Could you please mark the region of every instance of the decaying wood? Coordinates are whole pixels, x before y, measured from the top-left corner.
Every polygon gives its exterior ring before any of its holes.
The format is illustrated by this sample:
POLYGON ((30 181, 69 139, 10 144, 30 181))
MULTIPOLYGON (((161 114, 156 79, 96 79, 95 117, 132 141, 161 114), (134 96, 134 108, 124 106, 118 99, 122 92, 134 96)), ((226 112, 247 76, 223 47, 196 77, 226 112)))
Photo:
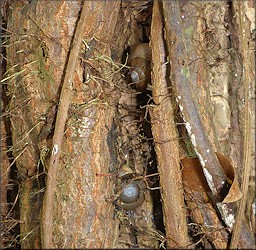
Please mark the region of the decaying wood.
MULTIPOLYGON (((38 134, 44 122, 41 119, 53 104, 58 102, 59 90, 67 55, 80 7, 80 1, 66 1, 52 2, 31 1, 24 6, 18 5, 13 5, 10 17, 8 21, 8 28, 12 33, 7 53, 9 58, 8 65, 9 74, 20 72, 19 76, 8 79, 8 89, 11 94, 10 110, 12 125, 13 151, 21 182, 20 211, 21 219, 20 230, 21 244, 22 248, 40 248, 40 217, 42 197, 44 191, 43 186, 36 187, 39 176, 39 170, 41 153, 45 147, 50 144, 48 139, 38 143, 38 134)), ((54 217, 58 220, 62 218, 69 218, 67 225, 62 221, 54 225, 54 244, 69 246, 75 242, 82 248, 86 247, 85 242, 91 246, 106 247, 112 247, 114 230, 109 230, 114 224, 112 211, 114 205, 104 202, 113 189, 107 180, 95 178, 95 172, 109 171, 108 150, 106 141, 108 130, 101 128, 110 127, 114 113, 112 108, 103 97, 93 100, 89 99, 88 88, 96 92, 95 83, 86 85, 83 81, 81 66, 77 63, 73 81, 75 92, 73 98, 74 105, 81 105, 91 101, 94 107, 82 107, 75 124, 82 125, 78 128, 82 135, 69 138, 73 143, 66 143, 66 137, 71 134, 66 132, 64 139, 64 145, 61 150, 62 155, 59 165, 61 174, 57 178, 62 184, 56 187, 54 205, 54 217), (75 158, 73 162, 76 168, 66 176, 65 171, 70 159, 65 158, 67 152, 75 158), (81 147, 81 137, 90 134, 91 124, 95 124, 95 135, 85 138, 82 144, 93 142, 93 145, 81 147), (89 227, 89 231, 85 231, 87 218, 95 221, 95 227, 89 227), (65 193, 71 201, 74 197, 74 203, 67 203, 71 206, 63 208, 65 193), (75 240, 70 237, 81 237, 87 236, 89 240, 75 240), (76 235, 73 234, 73 222, 79 228, 76 235), (87 202, 80 201, 81 195, 86 193, 87 202), (73 185, 73 192, 67 192, 69 185, 73 185), (85 185, 80 185, 82 181, 89 184, 91 188, 85 185), (81 157, 80 162, 74 161, 78 158, 77 154, 81 157), (84 166, 86 160, 88 160, 88 166, 84 166), (62 235, 63 228, 68 229, 62 235), (90 211, 90 216, 83 214, 90 211), (105 213, 107 205, 109 213, 105 213), (89 178, 87 171, 92 173, 89 178), (87 170, 90 166, 94 170, 87 170), (81 170, 85 168, 85 173, 81 170), (73 204, 77 204, 74 209, 73 204)), ((86 40, 90 40, 97 35, 100 40, 99 53, 110 56, 110 46, 120 2, 108 4, 101 2, 87 1, 88 12, 87 16, 89 20, 86 24, 90 32, 82 32, 87 35, 86 40), (94 29, 97 22, 99 29, 94 29), (99 16, 94 13, 100 12, 99 16), (105 31, 101 32, 102 27, 105 31)))
MULTIPOLYGON (((40 210, 42 198, 43 188, 41 184, 41 179, 39 175, 38 163, 40 152, 39 146, 37 142, 37 131, 42 123, 39 119, 47 102, 42 101, 49 85, 45 84, 45 89, 40 88, 45 79, 38 77, 41 73, 38 69, 37 53, 42 44, 40 40, 35 38, 39 36, 37 27, 29 22, 28 14, 34 11, 27 6, 23 6, 13 3, 8 20, 7 28, 10 32, 10 37, 6 51, 8 59, 7 62, 7 69, 10 77, 6 81, 10 100, 8 106, 7 112, 11 122, 12 141, 13 145, 11 148, 13 156, 11 165, 16 165, 18 172, 17 176, 20 176, 19 181, 19 198, 20 222, 20 227, 19 238, 23 239, 20 243, 22 248, 40 248, 40 222, 40 210), (17 51, 25 51, 28 53, 17 53, 17 51)), ((33 2, 29 7, 34 6, 33 2)), ((53 90, 52 95, 55 95, 53 90)))
MULTIPOLYGON (((188 133, 191 138, 192 143, 200 161, 209 186, 217 201, 221 201, 220 193, 226 181, 226 177, 207 136, 201 117, 193 97, 196 93, 192 93, 191 84, 190 71, 189 67, 190 61, 188 57, 187 47, 185 45, 185 41, 191 37, 183 33, 188 32, 183 27, 179 3, 178 1, 173 1, 171 2, 164 2, 164 10, 167 39, 167 45, 170 56, 172 72, 176 87, 177 100, 183 116, 188 133)), ((232 226, 234 214, 235 212, 233 207, 229 213, 226 213, 225 209, 220 208, 222 216, 228 226, 232 226), (230 216, 226 215, 230 214, 230 216)), ((191 23, 190 34, 193 32, 193 27, 194 23, 191 23)), ((191 22, 190 17, 187 17, 186 22, 191 22)), ((192 16, 192 11, 190 13, 192 16)))
MULTIPOLYGON (((81 69, 77 64, 76 72, 73 83, 76 90, 73 99, 73 111, 76 115, 70 117, 67 123, 68 127, 66 134, 68 140, 64 142, 63 149, 69 154, 73 156, 72 159, 64 154, 59 162, 58 181, 63 184, 58 186, 55 193, 56 198, 53 211, 55 220, 60 222, 53 225, 55 232, 53 236, 53 245, 60 247, 75 247, 80 248, 97 247, 101 248, 113 246, 114 225, 113 214, 113 204, 104 201, 112 195, 113 189, 110 184, 112 180, 98 178, 95 174, 103 171, 107 172, 110 168, 108 160, 108 150, 106 141, 108 130, 103 128, 111 128, 111 124, 114 113, 112 106, 116 100, 110 101, 108 98, 107 87, 103 85, 110 85, 113 89, 113 84, 110 77, 106 80, 108 72, 107 63, 103 64, 100 60, 89 61, 87 57, 88 64, 93 65, 93 70, 86 71, 89 79, 88 87, 93 87, 96 95, 98 87, 100 97, 90 100, 82 92, 85 83, 81 81, 82 74, 81 69), (94 80, 93 72, 96 73, 99 80, 94 80), (66 164, 70 164, 71 168, 66 168, 66 164), (85 105, 91 100, 92 105, 85 105), (74 225, 77 231, 73 234, 74 225), (97 89, 95 86, 98 81, 97 89)), ((97 50, 93 57, 100 54, 110 56, 109 49, 115 25, 116 17, 119 7, 120 2, 113 2, 107 6, 104 2, 85 1, 82 14, 84 19, 82 22, 86 29, 81 29, 80 39, 84 37, 85 42, 89 40, 94 36, 98 43, 89 49, 97 50), (112 24, 112 29, 109 28, 110 24, 102 21, 102 19, 110 19, 112 24)), ((74 56, 70 55, 70 59, 75 60, 74 56)), ((55 131, 58 123, 56 120, 55 131)), ((70 81, 67 82, 70 88, 70 81)), ((67 102, 62 105, 67 106, 67 102)))
POLYGON ((4 121, 7 118, 5 118, 1 120, 1 140, 0 144, 1 148, 1 172, 0 170, 1 178, 1 183, 0 181, 1 189, 1 215, 0 213, 1 219, 1 230, 2 234, 0 238, 0 249, 4 249, 5 244, 4 243, 8 241, 8 237, 7 237, 10 231, 8 230, 4 230, 11 218, 12 214, 8 213, 8 209, 7 196, 8 189, 13 189, 13 184, 15 183, 10 183, 10 163, 8 159, 8 145, 7 130, 4 121), (9 188, 8 186, 9 183, 9 188))
POLYGON ((173 106, 168 89, 167 77, 166 54, 164 42, 163 25, 160 3, 161 2, 157 1, 154 4, 151 31, 152 65, 152 79, 154 107, 151 111, 152 132, 154 137, 155 147, 158 163, 158 167, 160 178, 162 200, 164 215, 164 220, 166 231, 167 247, 187 247, 189 243, 187 232, 186 215, 183 197, 181 175, 179 159, 179 146, 177 138, 177 133, 174 120, 173 106))
MULTIPOLYGON (((152 165, 149 164, 150 150, 150 141, 145 141, 141 124, 141 120, 146 123, 144 116, 144 108, 138 108, 138 106, 144 106, 146 102, 146 98, 143 103, 142 97, 138 98, 142 94, 130 86, 129 82, 124 79, 118 80, 119 76, 117 74, 116 83, 120 97, 118 103, 118 111, 115 118, 115 132, 118 136, 117 143, 118 158, 117 171, 124 166, 123 164, 127 165, 135 172, 137 177, 145 175, 152 165)), ((156 217, 154 217, 152 197, 156 191, 144 190, 145 199, 142 205, 133 210, 123 211, 125 210, 118 211, 118 205, 115 210, 119 225, 116 233, 114 248, 127 248, 131 247, 148 248, 158 248, 159 242, 164 241, 164 234, 158 232, 155 225, 156 217)), ((112 44, 112 50, 114 57, 111 57, 116 61, 125 63, 126 59, 129 60, 131 53, 123 55, 125 49, 131 46, 138 45, 142 40, 143 32, 138 20, 145 18, 145 12, 143 12, 141 6, 146 4, 150 1, 122 1, 115 32, 114 44, 112 44), (123 56, 130 56, 124 60, 123 56), (129 20, 128 22, 124 21, 129 20)), ((121 180, 116 180, 116 191, 120 189, 121 180)), ((151 14, 151 7, 147 6, 147 12, 151 14)), ((150 24, 150 19, 146 22, 150 24)), ((140 56, 141 51, 138 55, 140 56)))
MULTIPOLYGON (((145 33, 141 31, 146 14, 151 16, 150 1, 108 1, 7 1, 10 6, 10 16, 6 33, 10 38, 7 44, 7 77, 3 80, 10 98, 4 112, 11 122, 12 148, 8 148, 13 155, 3 157, 5 179, 1 182, 6 186, 9 167, 16 165, 18 172, 19 196, 15 197, 19 210, 20 221, 13 221, 19 224, 19 235, 21 248, 30 249, 46 247, 63 248, 88 248, 157 247, 167 241, 167 247, 190 247, 189 243, 186 213, 201 230, 196 231, 203 235, 200 239, 205 239, 217 248, 226 248, 231 227, 227 228, 217 215, 216 211, 205 191, 218 195, 226 178, 216 159, 215 151, 229 155, 239 171, 244 172, 242 183, 243 195, 232 234, 231 247, 253 248, 254 238, 243 216, 250 168, 254 163, 252 141, 253 119, 252 108, 254 73, 253 19, 249 20, 248 7, 253 1, 243 3, 239 1, 201 3, 190 1, 154 1, 151 43, 153 55, 152 73, 154 105, 146 105, 150 112, 155 146, 158 162, 166 237, 155 229, 152 202, 152 191, 145 191, 145 202, 133 211, 121 212, 117 204, 112 203, 118 180, 111 174, 119 169, 125 157, 139 175, 145 174, 150 152, 149 146, 141 136, 138 118, 144 110, 138 108, 137 92, 129 89, 120 73, 125 66, 118 68, 124 49, 133 44, 145 40, 145 33), (173 111, 178 105, 186 123, 186 127, 199 157, 203 169, 210 188, 198 193, 198 179, 189 186, 182 186, 180 165, 179 140, 174 121, 180 113, 173 111), (79 41, 74 45, 72 39, 82 4, 86 5, 82 31, 77 27, 76 32, 80 33, 79 41), (49 137, 54 126, 58 101, 60 101, 52 146, 58 145, 58 152, 53 148, 48 175, 46 166, 52 141, 49 137), (46 178, 48 182, 42 218, 41 213, 46 178), (117 137, 121 137, 119 148, 120 152, 116 152, 117 137), (96 173, 110 173, 109 177, 100 177, 96 173), (168 79, 171 69, 173 83, 168 79), (67 61, 69 50, 72 61, 67 61), (64 78, 60 100, 59 95, 64 78), (176 93, 177 103, 173 102, 176 93), (80 46, 82 37, 84 46, 80 46), (175 82, 177 92, 173 89, 175 82), (119 23, 116 28, 117 17, 119 23)), ((224 216, 227 224, 233 224, 236 205, 218 203, 234 210, 224 216)), ((247 205, 251 208, 254 196, 247 205)), ((149 21, 144 28, 150 29, 149 21)))
MULTIPOLYGON (((147 142, 143 142, 139 135, 139 129, 138 122, 136 122, 136 113, 138 113, 137 107, 137 91, 133 89, 129 89, 130 93, 125 92, 121 92, 121 96, 119 100, 119 106, 118 110, 120 118, 118 119, 119 141, 119 156, 121 163, 119 170, 124 164, 127 165, 135 172, 137 176, 144 176, 148 160, 143 154, 149 154, 149 146, 147 142)), ((140 206, 135 209, 130 211, 126 214, 125 211, 120 212, 119 220, 120 219, 118 243, 114 247, 122 248, 133 247, 146 248, 150 247, 155 248, 159 246, 155 233, 156 231, 153 219, 153 205, 151 193, 155 191, 146 190, 144 193, 145 197, 144 201, 140 206)))
POLYGON ((209 188, 206 181, 198 158, 184 158, 181 160, 182 170, 182 175, 184 187, 186 204, 187 204, 188 214, 191 219, 192 223, 198 227, 196 233, 201 233, 201 239, 205 238, 207 240, 213 244, 216 249, 226 249, 228 245, 228 239, 229 235, 225 228, 219 219, 218 215, 215 210, 214 206, 208 196, 209 188))

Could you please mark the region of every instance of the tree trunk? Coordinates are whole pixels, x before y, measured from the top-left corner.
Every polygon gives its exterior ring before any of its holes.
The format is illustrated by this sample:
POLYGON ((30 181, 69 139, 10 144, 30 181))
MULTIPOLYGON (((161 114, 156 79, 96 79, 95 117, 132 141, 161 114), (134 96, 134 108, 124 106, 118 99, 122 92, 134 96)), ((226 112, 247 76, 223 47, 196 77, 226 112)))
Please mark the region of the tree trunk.
MULTIPOLYGON (((75 26, 81 6, 80 2, 61 1, 57 3, 52 1, 43 2, 33 1, 27 6, 16 5, 9 20, 8 29, 16 33, 18 37, 12 37, 7 52, 9 69, 16 64, 15 72, 20 72, 19 76, 13 78, 9 86, 9 91, 13 94, 9 109, 14 110, 11 118, 13 133, 14 154, 19 172, 22 177, 20 203, 21 235, 24 239, 21 243, 22 248, 40 248, 40 212, 43 199, 43 178, 47 165, 44 153, 50 150, 51 145, 48 136, 53 130, 57 102, 68 53, 75 26), (15 109, 20 103, 24 103, 26 99, 28 104, 15 109), (21 125, 16 127, 16 123, 21 125)), ((73 84, 74 88, 70 110, 63 143, 57 177, 58 184, 56 190, 51 190, 55 195, 53 241, 55 247, 112 247, 115 224, 112 211, 114 206, 110 203, 105 204, 104 200, 113 194, 112 182, 107 179, 96 177, 96 172, 109 172, 109 155, 107 145, 107 135, 113 119, 115 103, 114 92, 111 99, 92 83, 88 85, 94 92, 94 96, 88 96, 88 87, 83 82, 83 65, 77 63, 73 84), (76 234, 72 231, 76 227, 76 234)), ((93 48, 99 54, 110 56, 110 46, 120 2, 114 2, 108 5, 98 2, 86 2, 88 10, 87 27, 83 40, 89 44, 93 36, 99 41, 93 48), (94 28, 97 22, 99 26, 98 30, 94 28), (107 24, 101 26, 100 21, 107 24), (108 22, 103 21, 107 18, 108 22)), ((108 83, 103 92, 111 91, 113 85, 110 78, 108 83)), ((104 62, 99 61, 95 66, 103 69, 104 62)), ((85 54, 85 49, 81 49, 80 53, 85 54)), ((100 76, 105 77, 103 72, 100 76)))
POLYGON ((143 1, 36 1, 5 0, 1 6, 4 17, 2 33, 2 78, 2 108, 1 135, 2 157, 1 184, 3 188, 1 218, 1 247, 30 249, 47 248, 158 248, 164 247, 185 248, 254 248, 253 235, 255 231, 253 205, 255 199, 248 179, 254 179, 255 147, 253 140, 255 115, 252 111, 254 107, 254 50, 255 32, 254 1, 143 1), (143 203, 125 203, 122 199, 123 192, 130 183, 137 184, 143 203), (141 43, 150 48, 144 63, 144 51, 138 53, 137 63, 131 64, 132 48, 141 43), (131 74, 139 70, 141 61, 145 64, 138 76, 151 72, 151 82, 149 74, 141 80, 145 85, 138 90, 131 74), (235 182, 243 197, 231 202, 224 201, 235 182), (231 178, 225 171, 221 160, 235 168, 231 178))

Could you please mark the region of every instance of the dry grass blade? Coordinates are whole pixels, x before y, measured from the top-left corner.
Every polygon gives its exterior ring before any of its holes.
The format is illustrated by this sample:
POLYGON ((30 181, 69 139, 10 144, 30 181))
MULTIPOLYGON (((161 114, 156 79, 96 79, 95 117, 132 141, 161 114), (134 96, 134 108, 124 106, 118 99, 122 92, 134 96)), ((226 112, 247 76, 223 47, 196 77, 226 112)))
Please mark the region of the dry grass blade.
MULTIPOLYGON (((12 80, 19 76, 24 72, 26 71, 26 68, 23 69, 18 72, 15 72, 15 73, 6 77, 0 81, 2 83, 6 82, 8 80, 12 80)), ((23 66, 29 66, 38 61, 36 60, 33 61, 23 66)), ((15 67, 19 66, 18 65, 17 63, 16 65, 12 66, 7 72, 15 67)))
POLYGON ((12 231, 21 221, 17 220, 13 218, 8 218, 5 216, 4 215, 5 219, 4 217, 1 221, 1 228, 0 226, 1 234, 1 239, 3 248, 14 248, 15 243, 19 242, 15 239, 13 234, 12 231))

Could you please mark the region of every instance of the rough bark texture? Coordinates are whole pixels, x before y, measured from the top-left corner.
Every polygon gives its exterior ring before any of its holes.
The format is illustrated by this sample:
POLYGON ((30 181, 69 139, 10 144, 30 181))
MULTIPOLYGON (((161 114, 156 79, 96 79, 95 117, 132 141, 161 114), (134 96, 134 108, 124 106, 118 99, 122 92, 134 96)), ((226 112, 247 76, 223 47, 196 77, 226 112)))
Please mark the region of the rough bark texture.
MULTIPOLYGON (((3 249, 5 244, 4 243, 11 239, 10 238, 10 234, 7 233, 16 225, 14 224, 16 224, 12 214, 8 213, 9 211, 8 201, 12 197, 7 198, 8 190, 12 190, 15 183, 11 183, 9 175, 10 173, 10 163, 7 156, 8 155, 7 151, 8 147, 7 139, 8 137, 6 131, 6 127, 3 120, 1 122, 1 173, 0 171, 1 177, 1 206, 0 210, 1 214, 1 233, 2 231, 0 245, 1 249, 3 249)), ((14 208, 15 204, 13 204, 14 208)))
POLYGON ((75 71, 76 66, 82 45, 82 41, 87 21, 87 4, 83 4, 81 13, 76 27, 74 33, 70 50, 67 61, 67 66, 65 70, 64 78, 62 86, 60 95, 57 115, 55 124, 54 133, 52 141, 52 149, 48 167, 48 173, 47 180, 42 219, 43 237, 43 248, 53 248, 52 234, 53 236, 53 214, 54 198, 57 181, 58 166, 59 162, 66 121, 67 121, 69 107, 71 102, 71 98, 73 90, 73 78, 75 71))
MULTIPOLYGON (((108 129, 111 128, 115 104, 115 99, 111 100, 108 93, 113 87, 112 78, 107 78, 107 72, 101 71, 100 75, 103 79, 108 79, 109 88, 102 86, 101 98, 91 99, 96 102, 90 107, 85 104, 90 100, 81 97, 73 100, 76 117, 71 117, 72 122, 68 120, 68 128, 66 132, 66 139, 62 152, 62 158, 57 179, 59 183, 56 193, 56 197, 54 223, 54 243, 56 247, 63 248, 84 248, 97 247, 102 248, 109 247, 113 247, 114 235, 113 205, 105 201, 108 196, 113 194, 113 188, 111 180, 96 177, 96 173, 103 172, 108 172, 110 167, 109 156, 107 141, 108 129), (85 105, 79 110, 79 105, 85 105)), ((107 5, 103 2, 92 2, 85 2, 88 13, 86 20, 86 24, 85 41, 90 40, 94 36, 98 43, 95 47, 97 54, 110 56, 110 43, 113 33, 118 10, 119 2, 113 2, 107 5), (103 21, 103 27, 99 24, 103 21), (108 20, 107 25, 104 19, 108 20)), ((101 70, 108 66, 100 61, 94 65, 101 70)), ((82 81, 80 83, 76 82, 76 86, 80 86, 84 84, 82 81)), ((89 77, 94 78, 90 71, 89 77)), ((103 81, 98 80, 102 85, 103 81)), ((77 76, 81 79, 82 75, 77 76)), ((113 98, 114 92, 111 93, 113 98)))
POLYGON ((236 217, 236 222, 233 229, 232 237, 230 247, 235 249, 239 244, 240 234, 242 234, 241 227, 245 227, 245 215, 244 217, 249 186, 250 171, 251 167, 251 162, 255 162, 252 157, 253 142, 251 134, 252 121, 254 121, 252 114, 252 110, 253 106, 252 99, 254 91, 252 93, 253 87, 252 83, 255 78, 255 73, 251 67, 253 65, 255 69, 255 63, 251 63, 251 57, 252 55, 250 51, 253 47, 251 41, 251 36, 250 27, 247 26, 248 22, 248 18, 245 11, 245 3, 235 2, 234 5, 234 9, 236 9, 237 17, 237 25, 241 34, 239 38, 239 50, 242 56, 243 60, 243 73, 242 80, 244 84, 244 94, 243 125, 243 153, 242 164, 243 170, 241 178, 241 185, 243 196, 239 203, 238 211, 236 217))
MULTIPOLYGON (((20 209, 21 213, 21 236, 25 238, 21 243, 23 248, 38 248, 40 244, 40 233, 39 226, 41 197, 34 198, 31 193, 40 191, 40 187, 34 187, 37 180, 38 163, 40 152, 47 144, 47 134, 39 144, 37 138, 43 123, 40 119, 48 110, 57 99, 70 42, 73 35, 80 8, 80 2, 66 1, 57 2, 49 1, 45 2, 33 1, 27 6, 14 5, 8 28, 17 34, 17 38, 13 36, 10 42, 11 46, 7 51, 10 58, 8 65, 9 69, 17 63, 16 71, 26 70, 26 79, 24 73, 10 81, 9 88, 13 95, 10 106, 12 110, 27 99, 28 105, 15 110, 12 117, 14 152, 19 172, 24 175, 21 187, 20 209), (22 124, 18 128, 14 125, 17 123, 22 124)), ((54 245, 61 247, 111 247, 113 240, 112 230, 113 226, 112 213, 105 213, 105 202, 106 194, 114 191, 105 179, 96 178, 95 172, 107 171, 109 167, 109 157, 106 139, 108 130, 103 128, 110 128, 114 113, 112 108, 115 102, 108 101, 108 96, 102 94, 101 99, 96 99, 81 94, 82 89, 87 87, 83 84, 82 70, 78 67, 74 79, 75 92, 73 100, 73 106, 85 105, 75 119, 75 124, 80 127, 77 134, 67 132, 61 157, 58 180, 59 184, 56 194, 54 229, 54 245), (90 108, 86 107, 86 103, 92 100, 96 102, 90 108), (76 228, 75 235, 72 228, 76 228), (73 156, 72 162, 69 156, 73 156), (81 186, 81 182, 86 184, 81 186)), ((97 53, 101 54, 110 55, 109 49, 117 15, 119 2, 113 2, 107 5, 103 2, 93 2, 87 2, 89 11, 87 23, 88 30, 84 33, 85 40, 90 41, 93 35, 99 40, 97 53), (88 37, 92 29, 96 31, 88 37), (101 13, 100 17, 94 13, 101 13), (99 28, 95 30, 95 23, 99 28)), ((68 127, 72 130, 72 124, 68 127)), ((112 207, 111 203, 106 206, 112 207)), ((105 72, 101 72, 103 77, 105 72)))
POLYGON ((172 77, 175 82, 177 98, 187 129, 194 147, 197 152, 199 158, 204 169, 208 173, 207 180, 213 193, 216 197, 218 196, 226 178, 224 173, 218 161, 206 132, 206 130, 201 117, 201 113, 198 108, 198 104, 195 97, 196 95, 193 90, 192 86, 193 86, 192 82, 195 82, 195 77, 190 77, 190 70, 189 65, 193 62, 193 58, 188 57, 191 50, 190 38, 194 30, 194 24, 196 23, 190 19, 196 14, 191 11, 188 16, 186 16, 184 22, 182 19, 181 9, 178 1, 174 1, 169 3, 164 3, 164 12, 166 28, 167 45, 170 56, 172 72, 172 77))
POLYGON ((183 248, 188 246, 189 242, 187 233, 186 216, 182 185, 179 158, 179 149, 178 136, 175 124, 173 106, 168 88, 168 80, 166 61, 166 54, 163 30, 162 9, 159 2, 155 2, 153 12, 151 34, 152 62, 153 65, 152 70, 153 97, 155 105, 152 109, 152 130, 154 138, 156 154, 158 161, 158 168, 160 177, 161 191, 163 205, 165 226, 166 230, 167 246, 170 247, 183 248))
MULTIPOLYGON (((195 156, 192 143, 201 157, 201 164, 209 164, 207 152, 211 152, 212 160, 216 161, 215 150, 231 159, 238 172, 244 197, 241 203, 231 245, 246 248, 252 247, 253 238, 251 232, 255 231, 253 205, 255 198, 253 185, 248 187, 249 168, 255 169, 255 146, 252 139, 255 133, 255 117, 254 110, 255 90, 254 81, 255 1, 154 1, 153 22, 150 30, 153 3, 149 1, 83 1, 86 6, 86 29, 83 35, 83 43, 74 75, 72 97, 67 117, 57 174, 57 187, 52 192, 54 200, 53 209, 53 247, 58 248, 105 248, 150 247, 159 248, 159 244, 174 248, 191 246, 188 238, 199 247, 226 247, 232 232, 221 220, 206 193, 209 189, 200 190, 200 194, 185 185, 190 175, 183 172, 185 196, 183 192, 179 159, 185 155, 195 156), (132 211, 124 211, 120 206, 117 194, 121 187, 121 180, 116 175, 124 164, 130 165, 136 177, 159 170, 161 197, 156 191, 146 190, 144 203, 132 211), (129 45, 150 41, 153 54, 152 72, 153 86, 142 93, 131 88, 122 75, 130 70, 124 65, 129 45), (193 106, 195 112, 188 118, 185 114, 186 128, 181 115, 193 106), (153 139, 150 129, 148 110, 150 111, 153 134, 153 139), (177 82, 183 91, 178 93, 174 87, 177 82), (178 9, 173 12, 169 11, 174 4, 178 9), (208 143, 199 145, 198 135, 200 140, 208 143), (164 226, 162 220, 162 207, 164 212, 164 226), (163 6, 163 13, 159 11, 158 6, 163 6), (154 145, 157 156, 158 166, 155 158, 154 145)), ((81 10, 82 1, 26 1, 4 0, 1 10, 7 19, 6 40, 6 73, 1 81, 4 86, 4 124, 1 128, 3 150, 9 149, 8 154, 2 152, 2 174, 1 185, 5 186, 1 202, 11 202, 2 212, 1 230, 6 231, 5 248, 9 243, 27 249, 37 249, 42 247, 41 214, 48 171, 47 167, 52 147, 52 138, 70 46, 81 10)), ((215 175, 218 169, 217 187, 222 185, 223 174, 216 162, 211 167, 215 175)), ((150 187, 158 187, 158 177, 146 178, 150 187)), ((229 218, 232 225, 235 219, 233 213, 229 218)), ((194 181, 194 185, 198 188, 198 181, 194 181)), ((256 177, 253 170, 250 177, 256 177)))
POLYGON ((204 242, 206 248, 209 248, 208 243, 212 244, 217 249, 226 249, 228 245, 228 239, 229 235, 225 227, 219 219, 218 215, 215 210, 215 208, 208 196, 209 188, 206 181, 198 158, 187 158, 181 159, 183 180, 185 194, 185 198, 188 212, 188 216, 194 224, 190 228, 192 234, 197 234, 199 230, 202 234, 201 240, 204 242))
MULTIPOLYGON (((9 94, 11 98, 9 105, 9 109, 12 126, 13 153, 20 178, 20 219, 23 223, 20 224, 21 247, 26 248, 40 248, 40 208, 42 201, 42 197, 43 187, 42 180, 38 174, 40 173, 38 166, 40 150, 37 138, 42 123, 41 119, 51 104, 49 100, 56 100, 56 96, 59 86, 52 81, 49 75, 45 74, 47 65, 47 48, 43 40, 48 38, 29 17, 35 13, 36 3, 32 1, 30 6, 25 5, 13 4, 13 10, 8 21, 8 30, 14 35, 10 35, 9 47, 7 49, 7 69, 12 77, 7 80, 9 94), (44 50, 45 58, 43 55, 44 50)), ((54 69, 54 62, 52 66, 54 69)))

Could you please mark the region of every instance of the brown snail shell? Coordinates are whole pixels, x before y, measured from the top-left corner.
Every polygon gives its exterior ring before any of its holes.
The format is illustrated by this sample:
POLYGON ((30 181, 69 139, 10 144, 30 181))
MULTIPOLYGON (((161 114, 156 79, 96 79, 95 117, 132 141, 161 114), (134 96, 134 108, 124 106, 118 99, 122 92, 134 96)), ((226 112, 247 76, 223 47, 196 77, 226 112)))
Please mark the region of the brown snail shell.
POLYGON ((128 64, 131 68, 130 72, 129 72, 131 84, 135 86, 135 88, 141 91, 145 91, 147 87, 147 86, 150 82, 151 70, 151 55, 148 43, 139 43, 141 44, 134 45, 130 47, 130 52, 129 57, 128 64))

